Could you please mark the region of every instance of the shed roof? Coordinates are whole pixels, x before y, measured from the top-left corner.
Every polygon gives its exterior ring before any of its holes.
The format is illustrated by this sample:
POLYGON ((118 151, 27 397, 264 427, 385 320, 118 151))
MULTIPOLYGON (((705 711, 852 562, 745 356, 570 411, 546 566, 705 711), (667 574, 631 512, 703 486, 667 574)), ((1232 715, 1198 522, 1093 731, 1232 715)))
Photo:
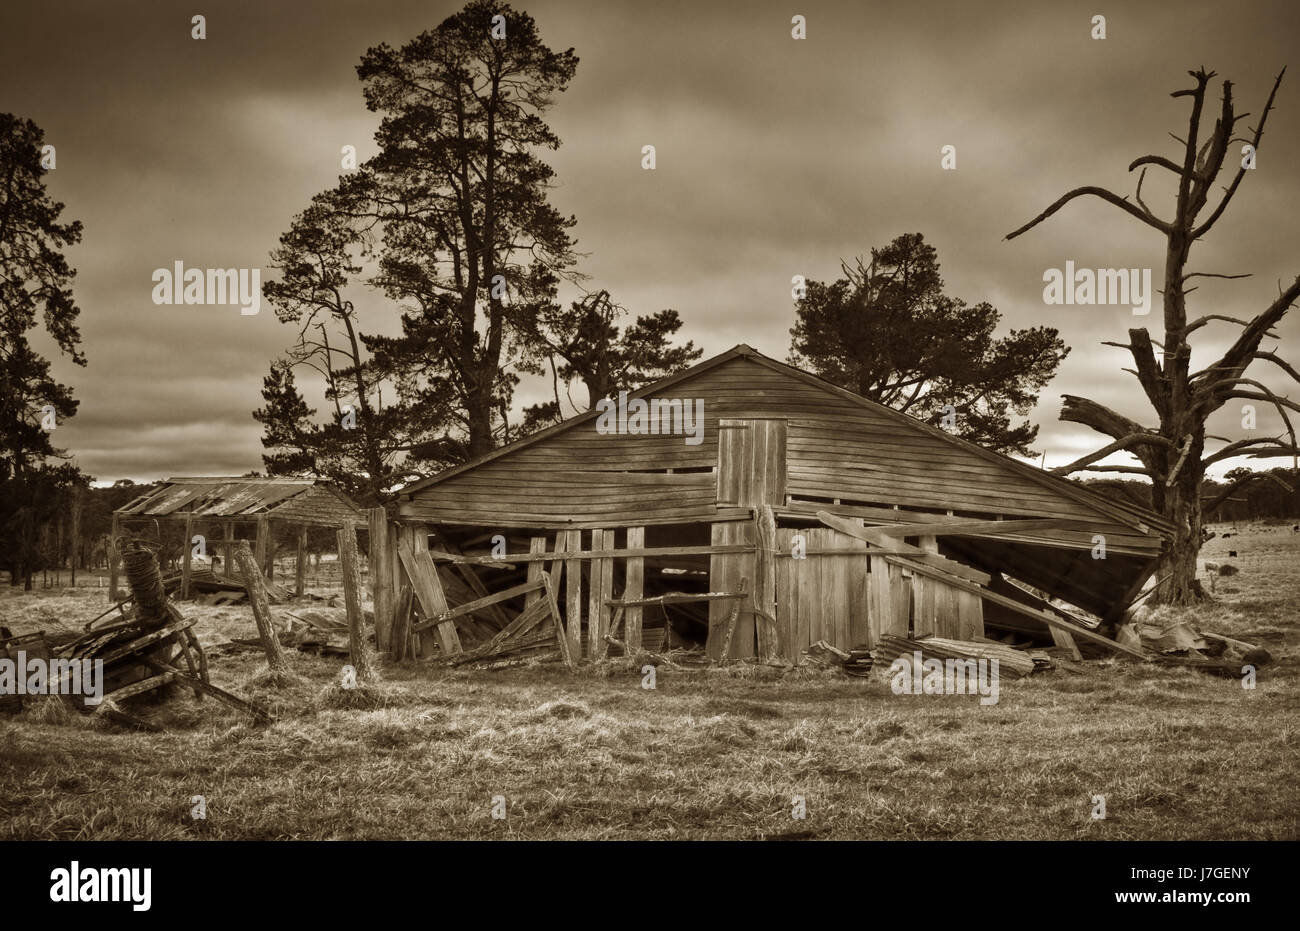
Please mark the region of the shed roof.
MULTIPOLYGON (((1172 535, 1173 525, 1150 510, 1099 493, 1065 478, 977 445, 924 422, 835 385, 813 374, 766 356, 743 343, 729 350, 643 388, 629 393, 630 397, 650 397, 735 359, 743 358, 789 377, 795 378, 894 421, 904 428, 921 432, 964 450, 968 454, 1011 470, 1032 483, 1092 508, 1142 533, 1167 537, 1172 535)), ((595 420, 600 413, 593 409, 430 477, 405 486, 399 494, 400 499, 408 501, 421 497, 430 488, 485 464, 540 443, 595 420)))
POLYGON ((150 493, 140 496, 114 512, 120 516, 167 519, 182 519, 188 516, 214 520, 225 519, 250 519, 262 516, 302 523, 335 526, 364 520, 364 514, 349 497, 329 483, 309 478, 287 477, 172 477, 150 493))

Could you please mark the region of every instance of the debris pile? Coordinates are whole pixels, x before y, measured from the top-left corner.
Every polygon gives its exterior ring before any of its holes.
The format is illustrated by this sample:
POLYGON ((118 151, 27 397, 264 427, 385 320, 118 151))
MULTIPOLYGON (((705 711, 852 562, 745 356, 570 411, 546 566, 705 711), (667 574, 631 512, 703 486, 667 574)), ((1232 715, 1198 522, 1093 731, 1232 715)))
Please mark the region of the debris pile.
MULTIPOLYGON (((238 604, 247 600, 247 593, 242 582, 218 576, 210 569, 194 569, 190 579, 190 597, 202 605, 215 605, 238 604)), ((293 600, 293 593, 284 586, 269 581, 264 583, 270 604, 284 604, 293 600)), ((176 596, 182 585, 182 574, 176 573, 163 579, 164 588, 168 595, 176 596)))
POLYGON ((924 659, 949 660, 998 660, 999 674, 1007 678, 1021 678, 1035 672, 1052 668, 1054 664, 1050 656, 1043 650, 1020 650, 992 641, 964 641, 932 637, 917 640, 885 635, 872 654, 882 667, 887 667, 901 656, 910 656, 919 651, 924 659))
POLYGON ((1153 660, 1163 665, 1185 666, 1228 678, 1240 677, 1243 666, 1261 666, 1271 661, 1272 657, 1267 650, 1250 643, 1210 632, 1199 632, 1183 621, 1162 625, 1138 621, 1122 634, 1139 641, 1142 647, 1150 652, 1153 660))
POLYGON ((176 683, 192 690, 197 699, 210 695, 261 721, 267 718, 265 711, 211 684, 207 657, 192 629, 195 621, 184 617, 168 598, 154 552, 146 542, 121 536, 116 542, 132 597, 119 603, 85 625, 83 633, 46 638, 44 632, 0 641, 0 647, 7 653, 21 648, 31 656, 44 654, 44 658, 59 661, 58 679, 51 675, 49 694, 67 694, 69 684, 86 669, 101 669, 98 703, 73 702, 76 709, 140 729, 156 730, 160 728, 123 710, 118 704, 176 683), (119 617, 108 617, 116 608, 119 617), (134 605, 129 615, 125 607, 134 605))

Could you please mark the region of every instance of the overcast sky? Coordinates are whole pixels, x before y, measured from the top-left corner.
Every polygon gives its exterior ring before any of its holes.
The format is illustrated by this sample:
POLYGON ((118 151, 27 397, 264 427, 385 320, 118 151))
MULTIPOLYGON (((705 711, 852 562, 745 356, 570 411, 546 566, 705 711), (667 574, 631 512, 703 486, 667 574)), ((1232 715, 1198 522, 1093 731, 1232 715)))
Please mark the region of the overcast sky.
MULTIPOLYGON (((635 314, 673 306, 685 319, 684 334, 711 355, 743 342, 782 360, 789 350, 791 276, 833 279, 840 262, 915 230, 936 246, 950 295, 999 307, 1006 327, 1054 325, 1073 350, 1033 413, 1049 468, 1104 444, 1092 431, 1057 421, 1061 393, 1085 394, 1149 424, 1152 419, 1122 351, 1098 345, 1142 324, 1160 330, 1159 303, 1145 319, 1126 307, 1045 306, 1042 273, 1072 260, 1081 268, 1150 267, 1160 285, 1164 238, 1101 201, 1076 201, 1036 230, 1009 243, 1002 238, 1071 187, 1094 183, 1130 195, 1129 161, 1148 152, 1178 157, 1189 105, 1169 92, 1194 84, 1186 72, 1201 65, 1219 72, 1207 109, 1217 110, 1221 78, 1234 81, 1238 112, 1259 113, 1276 72, 1293 61, 1300 9, 1296 2, 925 2, 522 2, 551 48, 573 47, 580 59, 575 79, 548 116, 564 145, 548 158, 557 171, 556 206, 575 216, 584 272, 635 314), (641 170, 641 147, 656 145, 657 170, 641 170), (806 16, 807 40, 791 39, 792 15, 806 16), (957 170, 940 168, 944 145, 956 146, 957 170), (1106 16, 1106 40, 1090 38, 1095 14, 1106 16)), ((293 338, 267 306, 255 317, 230 306, 157 306, 150 301, 154 268, 262 267, 292 216, 339 175, 340 147, 351 144, 368 157, 378 118, 365 109, 354 67, 368 46, 400 45, 461 6, 437 2, 68 2, 48 0, 0 8, 0 110, 37 121, 58 153, 48 187, 86 227, 82 244, 70 251, 88 368, 55 364, 82 406, 54 437, 99 481, 190 474, 235 474, 261 468, 260 427, 251 418, 268 364, 293 338), (207 16, 207 40, 190 39, 194 13, 207 16)), ((1193 270, 1255 275, 1244 281, 1205 281, 1190 298, 1190 314, 1253 315, 1300 271, 1300 67, 1283 84, 1259 157, 1225 217, 1193 252, 1193 270)), ((1203 330, 1193 365, 1204 364, 1236 334, 1235 326, 1215 324, 1203 330)), ((1172 184, 1149 174, 1143 197, 1158 215, 1172 215, 1172 184)), ((396 314, 379 298, 363 302, 366 329, 392 331, 396 314)), ((1239 409, 1212 419, 1210 432, 1241 438, 1239 409)), ((1277 413, 1259 408, 1259 435, 1282 430, 1277 413)), ((1297 346, 1296 312, 1280 329, 1283 345, 1297 346)), ((1258 377, 1285 393, 1286 380, 1261 366, 1258 377)), ((540 400, 542 387, 528 385, 519 401, 540 400)))

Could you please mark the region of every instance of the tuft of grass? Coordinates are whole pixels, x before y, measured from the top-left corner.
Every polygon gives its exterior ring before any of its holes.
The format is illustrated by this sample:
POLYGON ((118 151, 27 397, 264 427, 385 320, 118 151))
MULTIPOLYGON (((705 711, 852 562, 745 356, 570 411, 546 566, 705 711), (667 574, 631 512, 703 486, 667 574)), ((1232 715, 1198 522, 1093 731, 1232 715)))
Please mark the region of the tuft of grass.
POLYGON ((363 680, 350 687, 345 687, 337 682, 331 683, 320 689, 316 696, 316 707, 325 710, 340 710, 369 711, 402 707, 412 703, 412 697, 406 689, 387 683, 370 680, 363 680))

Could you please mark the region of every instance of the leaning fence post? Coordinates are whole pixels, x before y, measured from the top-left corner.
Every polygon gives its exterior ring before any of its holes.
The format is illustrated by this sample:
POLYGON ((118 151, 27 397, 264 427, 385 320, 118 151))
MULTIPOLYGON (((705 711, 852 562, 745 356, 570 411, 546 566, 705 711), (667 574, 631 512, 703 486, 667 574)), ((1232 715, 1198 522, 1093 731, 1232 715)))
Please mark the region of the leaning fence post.
POLYGON ((266 655, 269 669, 278 672, 287 672, 291 670, 271 623, 269 601, 261 571, 257 566, 247 541, 240 541, 234 554, 241 573, 266 655))

